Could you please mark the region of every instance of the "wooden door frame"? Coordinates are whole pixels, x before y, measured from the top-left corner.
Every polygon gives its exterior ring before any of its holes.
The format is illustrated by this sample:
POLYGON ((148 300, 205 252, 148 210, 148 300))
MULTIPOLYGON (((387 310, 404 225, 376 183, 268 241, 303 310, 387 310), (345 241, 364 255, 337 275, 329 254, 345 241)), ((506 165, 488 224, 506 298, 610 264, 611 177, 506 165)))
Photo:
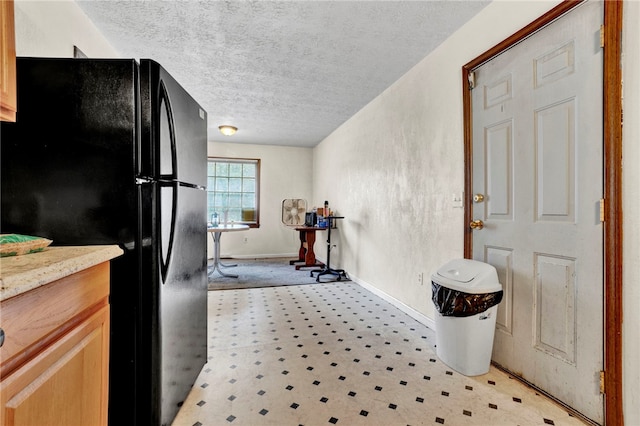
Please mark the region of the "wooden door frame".
MULTIPOLYGON (((604 385, 605 389, 604 404, 604 423, 608 425, 623 425, 622 358, 622 271, 623 261, 622 242, 623 238, 622 189, 622 83, 621 56, 623 1, 619 0, 604 1, 604 54, 603 91, 604 197, 605 201, 604 220, 604 332, 604 385)), ((538 19, 463 66, 462 71, 464 126, 465 207, 464 256, 471 259, 473 252, 472 229, 467 226, 472 220, 473 185, 472 178, 472 118, 471 97, 468 80, 470 72, 579 5, 583 0, 565 0, 538 19)))

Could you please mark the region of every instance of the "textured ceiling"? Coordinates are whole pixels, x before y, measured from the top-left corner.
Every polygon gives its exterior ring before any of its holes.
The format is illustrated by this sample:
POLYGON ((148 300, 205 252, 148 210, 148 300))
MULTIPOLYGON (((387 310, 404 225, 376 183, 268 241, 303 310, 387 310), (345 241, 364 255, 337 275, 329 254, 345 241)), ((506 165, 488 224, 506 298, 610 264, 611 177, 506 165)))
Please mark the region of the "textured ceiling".
POLYGON ((209 113, 209 139, 232 142, 313 147, 408 71, 458 28, 490 2, 481 0, 379 1, 210 1, 75 0, 122 57, 154 59, 163 65, 209 113), (234 136, 225 137, 216 130, 220 124, 229 124, 240 128, 234 136))

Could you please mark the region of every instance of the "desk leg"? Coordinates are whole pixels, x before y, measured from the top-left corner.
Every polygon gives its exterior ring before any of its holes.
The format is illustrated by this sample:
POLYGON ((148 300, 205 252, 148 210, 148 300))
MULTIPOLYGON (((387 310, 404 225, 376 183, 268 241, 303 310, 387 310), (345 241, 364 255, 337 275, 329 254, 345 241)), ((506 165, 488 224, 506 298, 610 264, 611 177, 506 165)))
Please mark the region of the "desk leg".
POLYGON ((303 231, 299 231, 300 245, 298 256, 299 256, 298 259, 290 260, 290 265, 294 265, 296 263, 304 262, 305 260, 305 232, 303 231))
POLYGON ((211 232, 213 238, 214 246, 214 263, 208 274, 211 277, 216 270, 222 276, 234 278, 238 278, 238 275, 231 274, 227 274, 221 271, 220 267, 227 267, 238 266, 236 265, 223 265, 220 261, 220 241, 222 232, 211 232))
POLYGON ((316 230, 311 230, 307 231, 300 231, 305 233, 305 242, 304 261, 304 265, 297 265, 294 269, 298 270, 302 267, 306 267, 325 266, 321 262, 317 262, 314 251, 314 246, 316 238, 316 230))

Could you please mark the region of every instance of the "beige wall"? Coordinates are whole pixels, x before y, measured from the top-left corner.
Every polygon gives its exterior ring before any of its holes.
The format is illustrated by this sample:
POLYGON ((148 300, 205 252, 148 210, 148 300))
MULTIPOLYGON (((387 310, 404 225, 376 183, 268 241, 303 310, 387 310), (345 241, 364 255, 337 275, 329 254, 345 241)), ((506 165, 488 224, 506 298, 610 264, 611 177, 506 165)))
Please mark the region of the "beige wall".
MULTIPOLYGON (((283 256, 296 258, 300 242, 298 233, 281 223, 282 200, 290 198, 299 198, 306 199, 308 203, 312 203, 312 149, 280 146, 268 146, 209 141, 208 148, 208 156, 239 158, 256 158, 261 160, 260 187, 260 228, 225 234, 221 237, 221 255, 242 258, 283 256)), ((213 243, 209 237, 209 257, 213 257, 213 243)), ((211 139, 218 135, 209 135, 211 139)))

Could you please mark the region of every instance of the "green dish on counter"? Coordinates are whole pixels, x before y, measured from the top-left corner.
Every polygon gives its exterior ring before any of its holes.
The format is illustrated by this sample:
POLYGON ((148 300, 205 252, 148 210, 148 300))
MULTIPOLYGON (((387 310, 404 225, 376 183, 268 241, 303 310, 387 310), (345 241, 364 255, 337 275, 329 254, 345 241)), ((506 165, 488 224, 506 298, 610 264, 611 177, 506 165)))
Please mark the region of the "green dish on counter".
POLYGON ((52 243, 52 240, 40 237, 17 234, 0 234, 0 257, 8 257, 40 252, 52 243))

